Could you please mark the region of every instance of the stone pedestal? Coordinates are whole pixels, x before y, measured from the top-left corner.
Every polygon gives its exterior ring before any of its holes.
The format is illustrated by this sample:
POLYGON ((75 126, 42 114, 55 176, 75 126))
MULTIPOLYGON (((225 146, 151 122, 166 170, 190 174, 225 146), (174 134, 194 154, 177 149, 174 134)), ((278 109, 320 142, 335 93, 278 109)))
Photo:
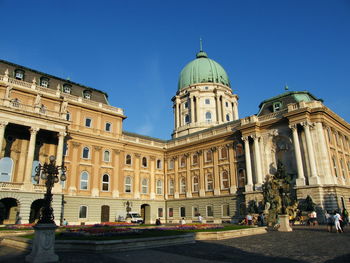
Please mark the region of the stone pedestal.
POLYGON ((305 184, 305 178, 297 178, 296 181, 296 186, 304 186, 305 184))
POLYGON ((278 231, 285 232, 289 232, 293 231, 289 224, 289 215, 279 215, 278 218, 279 216, 280 228, 279 226, 278 231))
POLYGON ((33 227, 35 229, 35 233, 32 250, 30 254, 26 256, 25 261, 28 262, 42 263, 45 262, 59 262, 59 259, 54 250, 55 242, 55 231, 57 227, 55 224, 38 224, 33 227))

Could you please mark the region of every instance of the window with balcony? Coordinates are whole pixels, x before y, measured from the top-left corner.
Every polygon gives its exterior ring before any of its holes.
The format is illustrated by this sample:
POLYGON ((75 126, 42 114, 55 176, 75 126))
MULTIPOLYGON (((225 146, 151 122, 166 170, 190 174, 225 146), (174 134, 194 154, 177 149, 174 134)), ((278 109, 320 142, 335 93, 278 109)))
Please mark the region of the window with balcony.
POLYGON ((162 195, 163 193, 163 181, 159 179, 158 181, 157 179, 156 186, 156 192, 158 195, 162 195))
POLYGON ((186 190, 186 181, 184 177, 183 177, 181 178, 180 179, 180 194, 185 194, 186 190))
POLYGON ((82 190, 86 190, 88 189, 89 175, 87 171, 83 171, 80 176, 80 189, 82 190))
POLYGON ((142 190, 142 194, 147 194, 148 192, 148 181, 145 177, 144 180, 143 178, 141 184, 142 190))
POLYGON ((193 154, 192 157, 192 163, 193 165, 197 165, 198 163, 198 155, 197 154, 193 154))
POLYGON ((40 86, 47 88, 48 88, 49 84, 49 79, 46 77, 41 77, 40 80, 40 86))
POLYGON ((69 94, 71 94, 72 86, 69 84, 63 84, 63 92, 69 94))
POLYGON ((238 187, 241 188, 245 187, 246 182, 246 178, 245 171, 243 168, 240 168, 238 171, 238 187))
POLYGON ((127 193, 131 193, 132 185, 131 177, 130 176, 126 176, 128 177, 125 177, 125 192, 127 193))
POLYGON ((212 174, 208 173, 210 174, 207 174, 206 179, 206 190, 209 191, 213 191, 213 178, 212 174))
POLYGON ((169 170, 174 169, 174 161, 172 158, 170 161, 169 159, 168 168, 169 170))
POLYGON ((220 159, 227 159, 228 155, 227 150, 228 152, 227 147, 223 146, 225 147, 221 147, 219 151, 220 157, 220 159))
POLYGON ((169 195, 174 195, 174 181, 175 180, 171 179, 169 181, 169 195))
POLYGON ((102 191, 109 191, 110 178, 108 174, 104 174, 102 178, 102 191))
POLYGON ((227 171, 223 171, 221 174, 221 189, 228 189, 229 187, 229 175, 227 171))
POLYGON ((199 181, 198 176, 194 176, 193 179, 193 192, 198 192, 199 190, 199 181))
POLYGON ((182 156, 180 160, 180 167, 185 167, 186 165, 186 157, 184 156, 182 156))
POLYGON ((211 162, 212 160, 212 151, 211 150, 207 150, 205 153, 205 162, 211 162))
POLYGON ((14 73, 14 75, 15 79, 22 80, 24 80, 24 71, 20 69, 16 69, 14 73))

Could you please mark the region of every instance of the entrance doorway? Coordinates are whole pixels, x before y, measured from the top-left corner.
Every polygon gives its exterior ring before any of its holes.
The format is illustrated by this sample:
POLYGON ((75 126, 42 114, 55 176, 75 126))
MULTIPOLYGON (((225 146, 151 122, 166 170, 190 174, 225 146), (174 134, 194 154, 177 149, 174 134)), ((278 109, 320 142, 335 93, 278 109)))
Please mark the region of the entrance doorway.
POLYGON ((151 214, 150 205, 146 204, 142 204, 144 205, 141 205, 141 216, 143 219, 144 224, 150 224, 151 222, 151 214))
POLYGON ((19 204, 17 200, 13 198, 4 198, 0 200, 0 224, 13 224, 20 223, 19 211, 19 204))
POLYGON ((109 222, 109 219, 110 207, 106 205, 102 205, 104 206, 101 206, 101 222, 109 222))
POLYGON ((30 211, 29 223, 35 223, 39 220, 41 213, 42 208, 44 205, 44 199, 37 199, 32 203, 30 211))

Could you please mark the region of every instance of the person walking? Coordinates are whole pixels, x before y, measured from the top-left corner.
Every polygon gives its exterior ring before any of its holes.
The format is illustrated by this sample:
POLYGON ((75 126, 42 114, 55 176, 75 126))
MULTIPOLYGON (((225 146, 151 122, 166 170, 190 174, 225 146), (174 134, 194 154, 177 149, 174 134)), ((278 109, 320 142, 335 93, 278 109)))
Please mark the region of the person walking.
POLYGON ((342 220, 340 214, 336 211, 334 211, 334 217, 333 215, 335 228, 337 233, 343 233, 343 231, 341 227, 340 222, 342 220))
POLYGON ((203 218, 199 213, 198 217, 198 221, 201 225, 203 221, 203 218))
POLYGON ((326 221, 327 225, 327 230, 328 232, 332 232, 332 228, 334 224, 334 222, 333 215, 328 211, 326 211, 325 216, 326 221))

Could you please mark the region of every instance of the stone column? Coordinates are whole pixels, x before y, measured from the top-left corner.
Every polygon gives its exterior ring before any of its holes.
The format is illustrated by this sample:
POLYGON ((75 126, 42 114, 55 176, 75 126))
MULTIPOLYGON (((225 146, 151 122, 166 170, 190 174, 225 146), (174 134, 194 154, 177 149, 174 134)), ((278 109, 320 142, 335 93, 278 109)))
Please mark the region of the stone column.
POLYGON ((224 112, 224 107, 225 109, 224 104, 223 98, 221 98, 221 104, 220 102, 221 111, 220 109, 221 115, 221 119, 223 123, 224 121, 225 123, 226 119, 224 112))
POLYGON ((196 104, 195 108, 196 114, 196 122, 200 122, 199 113, 199 106, 198 108, 199 102, 199 96, 196 96, 196 104))
POLYGON ((253 181, 252 176, 251 161, 249 143, 249 136, 245 136, 241 138, 244 142, 245 154, 246 165, 247 177, 247 183, 245 187, 245 191, 248 192, 253 190, 253 181))
POLYGON ((187 198, 191 198, 192 196, 192 181, 190 169, 190 156, 187 152, 184 156, 186 157, 186 185, 187 183, 186 192, 186 196, 187 198))
POLYGON ((113 150, 114 154, 114 166, 113 173, 111 176, 112 190, 112 194, 113 198, 118 198, 119 196, 119 178, 123 177, 122 176, 122 175, 119 171, 120 168, 121 170, 120 157, 120 150, 116 149, 113 150))
POLYGON ((207 176, 204 173, 204 155, 202 151, 202 150, 198 151, 196 153, 198 157, 199 167, 200 171, 199 176, 199 195, 200 197, 204 197, 205 196, 206 188, 205 176, 207 176))
POLYGON ((77 178, 80 178, 79 164, 77 160, 81 158, 80 153, 80 149, 81 143, 76 142, 72 142, 73 149, 72 154, 72 167, 71 176, 68 176, 69 181, 70 183, 69 190, 69 194, 71 195, 75 195, 77 190, 77 178))
POLYGON ((102 155, 101 151, 102 147, 98 146, 94 146, 93 149, 94 149, 93 168, 92 173, 93 171, 92 178, 92 183, 91 196, 94 197, 98 197, 99 195, 101 182, 102 180, 100 173, 100 169, 101 153, 102 155))
POLYGON ((238 110, 238 103, 239 102, 235 101, 233 103, 233 120, 237 120, 239 119, 238 110))
POLYGON ((150 175, 150 199, 155 199, 155 167, 156 157, 154 156, 150 156, 150 170, 151 168, 150 175))
POLYGON ((261 165, 260 151, 259 142, 260 137, 256 135, 253 135, 252 137, 254 141, 254 148, 255 160, 255 164, 256 178, 257 176, 256 181, 257 187, 261 187, 263 180, 262 170, 261 165))
POLYGON ((2 155, 2 147, 4 139, 4 135, 6 127, 8 123, 9 122, 3 121, 1 121, 0 124, 0 159, 2 155))
POLYGON ((64 132, 59 132, 58 135, 58 144, 56 154, 56 165, 62 165, 63 157, 64 141, 64 137, 65 139, 66 133, 64 132))
POLYGON ((290 129, 292 130, 293 138, 294 149, 296 158, 297 169, 298 173, 296 181, 296 185, 298 186, 302 186, 305 185, 305 178, 304 173, 302 160, 300 146, 298 133, 297 128, 297 124, 292 124, 294 125, 289 125, 290 129))
POLYGON ((179 198, 179 183, 178 166, 178 159, 177 157, 173 157, 174 163, 174 198, 177 199, 179 198))
POLYGON ((319 138, 320 146, 321 154, 320 152, 321 158, 321 163, 323 167, 323 168, 325 183, 330 184, 336 183, 334 182, 334 178, 332 175, 331 167, 328 150, 327 147, 327 142, 326 142, 324 130, 321 122, 317 122, 316 124, 316 128, 317 134, 319 138))
POLYGON ((221 121, 220 105, 219 95, 217 93, 216 96, 216 109, 217 123, 221 123, 222 119, 221 121))
POLYGON ((177 108, 176 103, 174 106, 173 104, 174 118, 174 130, 176 130, 177 126, 177 108))
POLYGON ((168 177, 167 173, 168 169, 168 159, 164 158, 163 162, 163 166, 164 182, 164 198, 167 199, 168 199, 168 177))
POLYGON ((137 153, 138 154, 135 154, 135 170, 134 187, 134 198, 136 199, 140 199, 140 186, 139 188, 140 180, 140 159, 141 155, 137 153))
POLYGON ((305 133, 306 137, 306 141, 308 154, 309 165, 310 163, 311 176, 309 179, 309 184, 318 184, 319 182, 318 178, 317 173, 315 158, 314 152, 312 139, 310 131, 310 126, 312 125, 308 122, 303 122, 302 125, 304 128, 305 133))
POLYGON ((221 189, 221 184, 219 168, 218 163, 218 154, 217 147, 213 147, 209 150, 211 150, 213 159, 213 171, 214 189, 214 195, 220 195, 221 189))
POLYGON ((234 159, 234 150, 233 143, 231 143, 226 145, 228 149, 229 164, 230 174, 230 193, 232 194, 236 193, 237 187, 237 170, 236 163, 234 159))
POLYGON ((194 113, 195 115, 194 108, 194 99, 192 95, 190 98, 190 106, 191 114, 191 118, 190 122, 193 123, 195 122, 195 117, 194 113))
POLYGON ((180 125, 180 114, 179 110, 180 111, 179 107, 180 105, 180 101, 178 97, 176 97, 175 102, 175 107, 176 111, 175 109, 176 117, 176 125, 175 129, 177 129, 180 125))
POLYGON ((25 173, 24 182, 26 184, 31 184, 32 169, 34 156, 36 141, 36 136, 38 132, 40 129, 35 127, 31 127, 29 131, 30 131, 30 139, 29 143, 27 156, 25 173))

